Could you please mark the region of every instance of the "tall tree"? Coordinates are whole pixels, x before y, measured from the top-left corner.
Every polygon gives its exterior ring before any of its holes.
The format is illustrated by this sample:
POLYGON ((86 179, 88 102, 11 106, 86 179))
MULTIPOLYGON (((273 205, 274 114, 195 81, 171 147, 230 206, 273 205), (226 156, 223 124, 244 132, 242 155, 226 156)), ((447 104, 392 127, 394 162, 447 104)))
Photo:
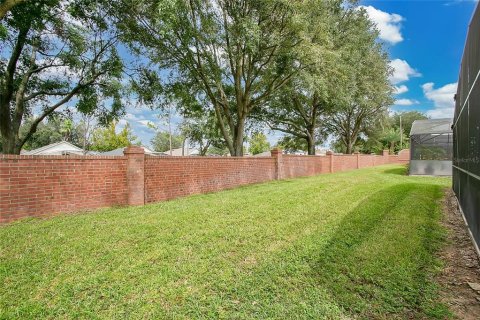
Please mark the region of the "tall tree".
POLYGON ((323 122, 327 118, 336 113, 337 109, 346 104, 356 85, 352 76, 353 69, 350 64, 365 53, 376 49, 377 45, 375 41, 376 34, 364 13, 354 6, 347 5, 340 1, 331 1, 324 7, 316 8, 321 11, 310 10, 306 18, 310 20, 307 36, 316 54, 303 56, 305 68, 296 74, 274 95, 269 104, 270 108, 261 109, 254 115, 264 121, 271 129, 283 132, 305 141, 299 145, 305 145, 309 155, 314 155, 316 147, 321 140, 326 138, 327 131, 323 122), (319 22, 319 16, 324 18, 319 22))
POLYGON ((123 112, 120 100, 120 80, 122 69, 122 64, 115 47, 118 39, 116 32, 110 28, 107 16, 103 7, 102 1, 62 0, 39 0, 24 2, 15 6, 1 23, 5 32, 1 45, 2 54, 0 58, 0 131, 4 153, 18 153, 36 131, 39 124, 48 116, 64 107, 70 106, 69 102, 76 97, 83 101, 78 110, 87 112, 93 108, 101 110, 99 121, 106 123, 123 112), (35 118, 22 136, 19 130, 26 117, 35 118), (100 102, 113 100, 113 104, 100 102))
POLYGON ((341 20, 347 18, 354 9, 349 2, 339 1, 329 1, 320 6, 312 2, 307 3, 308 10, 302 14, 302 19, 307 22, 307 26, 304 30, 304 40, 308 45, 308 51, 312 54, 305 54, 298 57, 304 67, 294 74, 288 82, 273 94, 266 107, 259 109, 254 114, 255 119, 264 122, 271 129, 288 134, 282 141, 290 150, 294 147, 301 147, 311 155, 315 154, 315 147, 324 136, 319 123, 321 115, 331 109, 332 105, 330 100, 337 89, 336 83, 341 78, 340 67, 336 57, 339 55, 335 44, 335 35, 331 26, 341 27, 341 20))
POLYGON ((363 9, 359 9, 360 18, 346 22, 353 24, 354 28, 349 28, 348 32, 354 34, 344 38, 351 40, 343 42, 343 51, 349 54, 342 54, 343 64, 346 68, 346 81, 339 83, 339 88, 342 92, 341 99, 336 100, 336 109, 325 117, 325 123, 331 133, 341 141, 347 154, 352 153, 359 137, 377 123, 378 119, 385 116, 388 106, 393 102, 392 95, 393 89, 387 78, 391 71, 388 65, 388 57, 383 49, 382 44, 377 42, 377 32, 371 32, 375 29, 363 9))
POLYGON ((163 89, 182 99, 194 99, 208 102, 201 107, 215 112, 217 122, 231 155, 242 156, 246 122, 251 112, 263 104, 302 67, 300 57, 307 52, 302 32, 307 24, 297 13, 307 9, 307 4, 322 4, 317 1, 296 1, 274 0, 267 1, 247 0, 243 1, 229 0, 179 0, 165 1, 151 0, 145 1, 123 0, 120 9, 119 24, 125 32, 125 40, 151 58, 158 65, 171 71, 164 81, 163 89))

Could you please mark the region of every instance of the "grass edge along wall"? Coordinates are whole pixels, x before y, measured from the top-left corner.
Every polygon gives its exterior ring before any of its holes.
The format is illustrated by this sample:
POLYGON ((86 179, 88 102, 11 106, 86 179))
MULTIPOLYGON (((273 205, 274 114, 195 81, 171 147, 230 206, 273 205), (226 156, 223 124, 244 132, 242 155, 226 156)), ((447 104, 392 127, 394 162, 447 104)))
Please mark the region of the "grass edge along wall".
POLYGON ((138 205, 171 199, 192 194, 205 193, 233 188, 238 186, 275 180, 343 171, 392 163, 407 163, 409 158, 408 150, 401 151, 398 155, 389 155, 387 150, 381 155, 337 155, 330 153, 326 156, 305 156, 283 155, 281 150, 273 149, 271 157, 161 157, 145 155, 141 147, 130 147, 125 150, 125 156, 116 157, 112 156, 34 156, 0 155, 0 224, 28 217, 37 217, 60 213, 73 212, 111 206, 138 205))

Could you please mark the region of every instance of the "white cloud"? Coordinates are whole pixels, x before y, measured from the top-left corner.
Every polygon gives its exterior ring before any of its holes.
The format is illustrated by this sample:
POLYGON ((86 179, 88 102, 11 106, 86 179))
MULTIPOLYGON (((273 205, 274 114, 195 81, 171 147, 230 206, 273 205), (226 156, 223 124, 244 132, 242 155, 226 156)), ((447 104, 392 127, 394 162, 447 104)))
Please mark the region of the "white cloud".
POLYGON ((457 83, 451 83, 437 89, 434 88, 434 82, 430 82, 422 85, 423 92, 426 98, 434 103, 434 109, 427 111, 427 115, 433 118, 449 118, 453 117, 454 109, 454 96, 457 90, 457 83))
POLYGON ((150 120, 149 120, 142 116, 138 116, 132 113, 127 113, 125 116, 126 121, 128 121, 133 124, 137 123, 144 127, 151 129, 155 127, 154 122, 150 120))
POLYGON ((401 27, 401 22, 405 19, 400 15, 396 14, 392 14, 379 10, 372 6, 359 6, 364 9, 365 9, 369 17, 376 25, 376 26, 379 31, 379 38, 391 44, 395 44, 399 42, 403 41, 403 37, 400 31, 401 27))
POLYGON ((390 60, 390 65, 393 69, 393 73, 392 74, 389 78, 392 84, 398 84, 398 83, 406 81, 410 79, 410 77, 417 77, 421 76, 421 74, 411 67, 405 60, 399 59, 395 59, 391 61, 390 60))
POLYGON ((394 93, 398 95, 398 94, 402 94, 403 93, 408 92, 408 87, 405 85, 402 85, 398 86, 394 86, 394 93))
POLYGON ((428 83, 425 83, 422 87, 424 93, 427 98, 428 99, 434 102, 436 108, 443 108, 454 107, 454 95, 457 90, 457 83, 451 83, 437 89, 434 89, 434 85, 433 81, 428 83))
POLYGON ((416 104, 419 104, 419 101, 412 99, 399 99, 395 101, 394 105, 403 106, 408 106, 416 104))
POLYGON ((138 123, 139 123, 143 126, 149 128, 154 128, 155 126, 154 122, 147 120, 139 120, 138 123))
POLYGON ((453 118, 454 113, 454 109, 452 108, 443 108, 441 109, 436 109, 428 110, 426 113, 427 116, 433 119, 452 118, 453 118))

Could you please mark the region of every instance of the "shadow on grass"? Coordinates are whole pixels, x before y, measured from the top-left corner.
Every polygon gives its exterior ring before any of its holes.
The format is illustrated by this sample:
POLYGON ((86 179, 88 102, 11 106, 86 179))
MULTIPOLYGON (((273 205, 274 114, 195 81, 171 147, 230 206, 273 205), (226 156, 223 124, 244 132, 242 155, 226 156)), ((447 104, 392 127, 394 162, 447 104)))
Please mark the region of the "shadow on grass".
MULTIPOLYGON (((435 286, 429 281, 435 265, 434 253, 441 239, 441 233, 434 216, 435 197, 440 190, 438 186, 424 184, 401 184, 383 190, 372 195, 363 201, 342 220, 335 233, 319 251, 317 256, 310 262, 313 281, 325 289, 338 305, 348 313, 365 319, 390 318, 444 318, 448 313, 445 306, 435 303, 435 286), (413 200, 415 204, 413 211, 409 205, 413 200), (422 215, 412 218, 412 214, 422 215), (421 239, 416 241, 410 239, 421 239)), ((399 168, 390 171, 400 172, 399 168)))
POLYGON ((389 174, 400 175, 404 176, 407 175, 407 168, 406 166, 402 166, 402 167, 395 168, 384 170, 383 173, 389 174))
POLYGON ((449 311, 436 299, 436 290, 431 281, 437 262, 434 253, 441 241, 435 201, 441 197, 441 186, 415 183, 405 183, 388 187, 367 197, 341 219, 326 230, 315 232, 292 243, 292 247, 279 253, 272 259, 238 278, 237 285, 217 288, 233 301, 245 301, 240 304, 223 305, 230 312, 238 312, 247 318, 274 318, 281 314, 286 319, 306 315, 311 318, 332 319, 446 319, 449 311))

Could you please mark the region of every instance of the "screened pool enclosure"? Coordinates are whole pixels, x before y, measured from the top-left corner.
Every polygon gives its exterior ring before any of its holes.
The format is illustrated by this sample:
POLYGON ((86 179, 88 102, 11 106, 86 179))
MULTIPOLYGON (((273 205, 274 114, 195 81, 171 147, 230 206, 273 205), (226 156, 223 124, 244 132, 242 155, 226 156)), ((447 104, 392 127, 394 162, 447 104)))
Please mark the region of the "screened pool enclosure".
POLYGON ((410 134, 410 169, 409 173, 412 175, 424 175, 447 176, 452 175, 452 160, 453 146, 452 119, 429 119, 427 120, 418 120, 414 121, 410 134))

